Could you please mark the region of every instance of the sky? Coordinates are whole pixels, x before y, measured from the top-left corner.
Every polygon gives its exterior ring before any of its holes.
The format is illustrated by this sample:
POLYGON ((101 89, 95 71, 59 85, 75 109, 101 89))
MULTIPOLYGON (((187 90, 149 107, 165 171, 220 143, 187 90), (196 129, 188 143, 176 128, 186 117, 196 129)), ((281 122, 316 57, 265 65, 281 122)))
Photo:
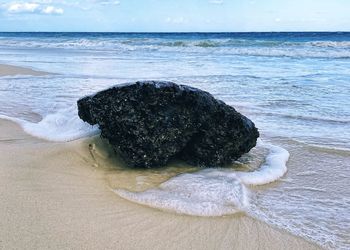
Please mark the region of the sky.
POLYGON ((350 31, 350 0, 38 0, 10 1, 0 0, 0 31, 63 31, 74 32, 78 31, 85 32, 241 32, 264 31, 350 31))

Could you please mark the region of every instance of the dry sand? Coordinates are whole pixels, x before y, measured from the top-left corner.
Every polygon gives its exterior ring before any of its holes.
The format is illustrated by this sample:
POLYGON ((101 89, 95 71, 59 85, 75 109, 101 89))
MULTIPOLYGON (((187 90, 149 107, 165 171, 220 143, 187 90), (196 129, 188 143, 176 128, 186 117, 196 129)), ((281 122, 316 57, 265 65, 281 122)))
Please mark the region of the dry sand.
POLYGON ((98 137, 79 140, 67 143, 54 143, 34 138, 24 133, 18 125, 5 120, 0 120, 0 249, 319 249, 318 246, 267 225, 242 214, 238 215, 212 218, 204 217, 194 217, 174 214, 135 204, 122 199, 112 192, 108 184, 107 177, 111 169, 96 167, 94 158, 89 149, 89 143, 98 142, 98 137))
POLYGON ((27 68, 16 66, 1 64, 0 65, 0 76, 4 76, 19 75, 27 75, 40 76, 47 75, 48 73, 40 71, 38 71, 27 68))

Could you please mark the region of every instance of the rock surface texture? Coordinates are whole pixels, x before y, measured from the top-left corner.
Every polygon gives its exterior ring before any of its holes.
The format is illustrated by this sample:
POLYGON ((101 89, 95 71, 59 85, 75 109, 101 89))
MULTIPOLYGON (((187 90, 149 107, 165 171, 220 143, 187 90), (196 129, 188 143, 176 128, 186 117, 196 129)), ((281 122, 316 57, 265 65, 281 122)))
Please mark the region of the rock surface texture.
POLYGON ((253 122, 223 102, 215 99, 211 94, 191 87, 170 82, 145 81, 115 86, 78 100, 79 118, 92 125, 98 124, 101 130, 101 136, 107 139, 114 149, 130 166, 145 168, 159 167, 164 165, 171 159, 175 158, 183 160, 188 163, 205 167, 221 167, 232 162, 255 146, 259 133, 253 122))

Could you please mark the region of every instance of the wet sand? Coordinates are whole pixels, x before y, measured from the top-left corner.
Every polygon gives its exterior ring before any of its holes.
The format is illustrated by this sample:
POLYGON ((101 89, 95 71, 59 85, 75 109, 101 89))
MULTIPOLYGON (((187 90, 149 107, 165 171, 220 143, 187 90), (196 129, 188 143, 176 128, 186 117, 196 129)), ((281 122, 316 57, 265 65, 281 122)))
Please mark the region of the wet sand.
POLYGON ((5 76, 20 75, 24 75, 41 76, 49 74, 46 72, 33 70, 31 69, 17 66, 2 64, 0 64, 0 76, 5 76))
POLYGON ((102 162, 107 155, 91 153, 90 143, 102 144, 98 137, 83 139, 66 143, 53 143, 29 136, 15 123, 0 119, 0 203, 0 249, 190 249, 320 249, 318 246, 280 230, 275 229, 243 214, 221 217, 195 217, 175 214, 132 203, 117 196, 111 189, 108 183, 108 177, 111 172, 119 170, 96 165, 96 161, 102 162))

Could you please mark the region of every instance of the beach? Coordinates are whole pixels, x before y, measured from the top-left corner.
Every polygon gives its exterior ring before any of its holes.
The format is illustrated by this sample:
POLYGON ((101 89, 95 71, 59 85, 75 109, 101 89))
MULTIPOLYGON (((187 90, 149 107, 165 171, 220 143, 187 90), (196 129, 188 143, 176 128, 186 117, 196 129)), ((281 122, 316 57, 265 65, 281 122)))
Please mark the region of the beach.
POLYGON ((308 249, 321 249, 315 245, 281 230, 276 229, 243 214, 221 217, 198 217, 173 214, 129 202, 117 196, 108 184, 107 177, 113 170, 95 166, 95 159, 90 155, 89 145, 100 138, 96 137, 65 143, 55 143, 35 138, 23 132, 19 126, 12 122, 0 119, 0 159, 1 163, 0 174, 1 181, 0 232, 0 249, 164 249, 308 249))
MULTIPOLYGON (((1 193, 0 222, 0 249, 160 249, 282 249, 320 249, 318 246, 241 214, 219 218, 206 218, 178 215, 135 204, 118 197, 108 184, 108 176, 113 169, 96 166, 96 161, 104 161, 98 158, 99 154, 92 156, 88 144, 101 143, 98 136, 65 143, 55 143, 33 137, 25 133, 19 125, 7 120, 0 120, 0 163, 1 193)), ((21 67, 0 65, 3 75, 37 74, 21 67)))
POLYGON ((282 249, 348 249, 350 245, 350 190, 348 186, 350 178, 350 132, 348 128, 350 115, 349 60, 350 33, 295 32, 275 33, 45 33, 0 33, 0 198, 0 249, 282 249), (112 86, 139 80, 169 81, 204 90, 231 106, 254 122, 260 133, 257 146, 225 168, 210 168, 205 170, 174 159, 161 169, 129 169, 101 136, 99 128, 84 122, 78 117, 77 100, 112 86), (166 189, 166 183, 178 183, 166 189))
POLYGON ((21 75, 25 75, 40 76, 47 75, 47 73, 45 72, 33 70, 28 68, 10 65, 2 64, 0 64, 0 76, 6 76, 21 75))

